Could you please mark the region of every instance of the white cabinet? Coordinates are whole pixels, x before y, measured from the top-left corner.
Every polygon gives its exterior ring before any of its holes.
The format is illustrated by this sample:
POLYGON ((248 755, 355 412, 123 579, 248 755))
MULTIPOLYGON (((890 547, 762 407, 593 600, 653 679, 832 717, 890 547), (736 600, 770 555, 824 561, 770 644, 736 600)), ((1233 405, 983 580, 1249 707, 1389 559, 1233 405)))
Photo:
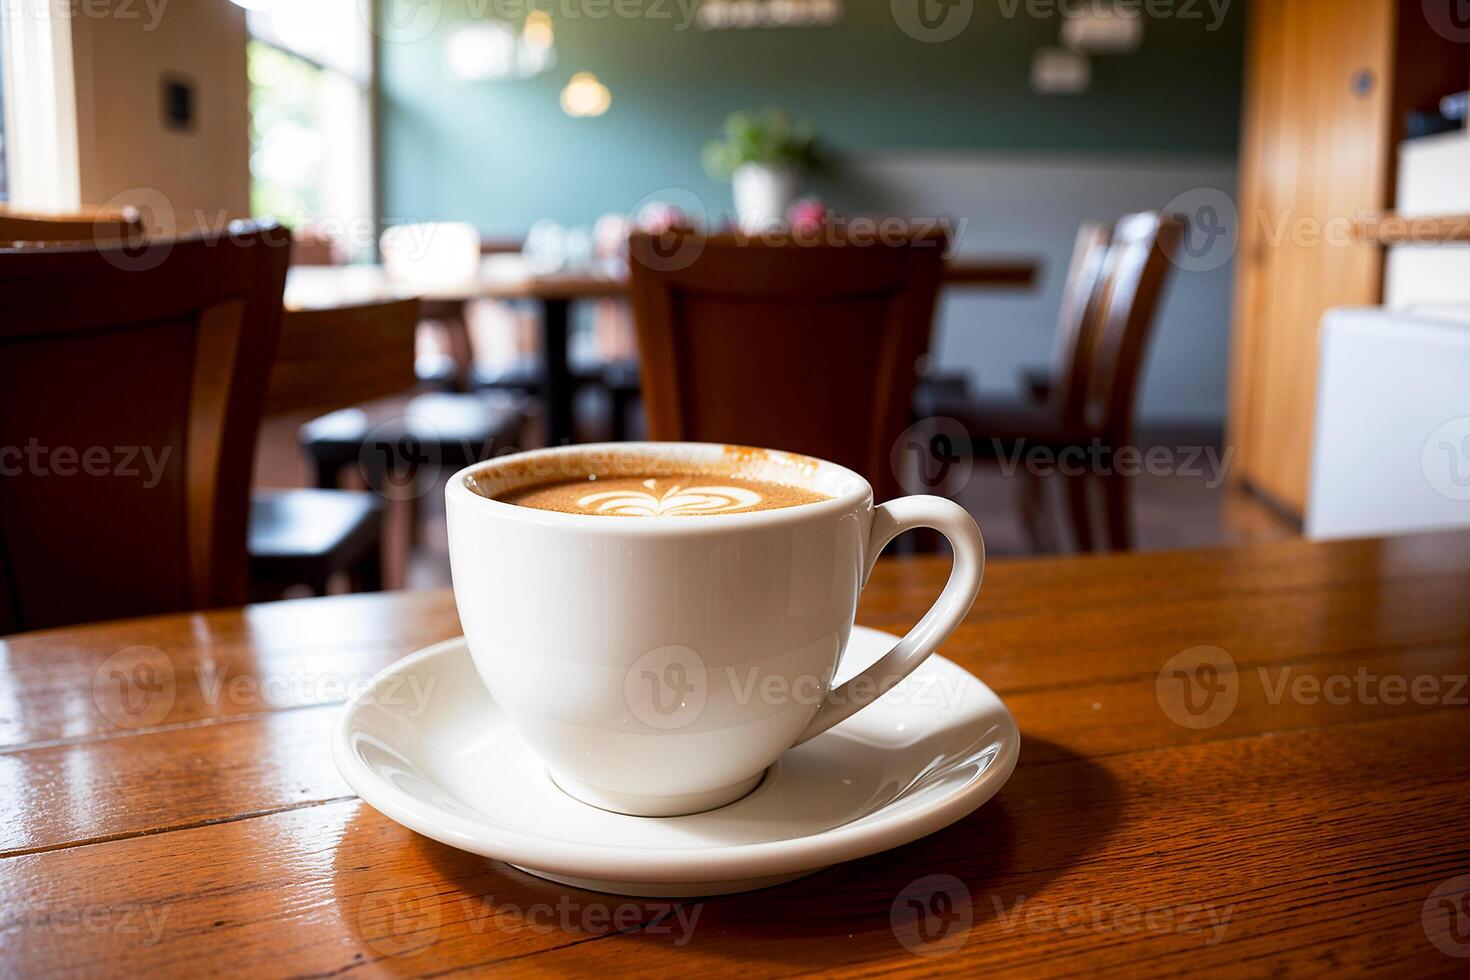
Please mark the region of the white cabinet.
MULTIPOLYGON (((1403 218, 1427 216, 1470 215, 1470 133, 1463 130, 1401 143, 1394 213, 1403 218)), ((1399 244, 1388 248, 1385 271, 1384 302, 1389 309, 1406 310, 1441 304, 1470 304, 1470 244, 1427 244, 1399 244)))
POLYGON ((1470 526, 1470 318, 1400 313, 1378 309, 1338 308, 1325 315, 1321 330, 1316 422, 1305 529, 1310 538, 1341 538, 1470 526))

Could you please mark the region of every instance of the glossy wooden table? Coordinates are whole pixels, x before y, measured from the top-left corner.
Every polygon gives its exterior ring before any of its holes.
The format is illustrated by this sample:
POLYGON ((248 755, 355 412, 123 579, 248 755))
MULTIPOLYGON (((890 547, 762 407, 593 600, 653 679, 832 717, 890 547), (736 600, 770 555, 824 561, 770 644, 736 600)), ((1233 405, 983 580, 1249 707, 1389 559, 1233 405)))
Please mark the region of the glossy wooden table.
MULTIPOLYGON (((345 689, 407 652, 458 631, 446 592, 316 599, 11 637, 0 652, 0 974, 44 972, 289 975, 439 975, 469 968, 600 976, 630 972, 728 977, 827 972, 866 977, 917 971, 969 975, 1348 974, 1465 975, 1470 955, 1470 786, 1470 534, 1382 541, 993 564, 972 617, 943 649, 1003 695, 1025 736, 1020 763, 1008 785, 980 811, 932 837, 774 889, 678 905, 573 891, 415 836, 353 798, 329 762, 328 735, 345 689), (1202 645, 1213 671, 1175 656, 1202 645)), ((902 631, 926 608, 947 572, 939 559, 881 562, 862 603, 860 622, 902 631)))
MULTIPOLYGON (((540 303, 543 334, 541 349, 541 396, 545 409, 548 445, 558 445, 571 441, 576 380, 567 356, 573 302, 626 297, 628 285, 625 275, 580 273, 531 274, 516 256, 499 255, 485 263, 481 276, 470 280, 438 283, 411 283, 393 280, 378 266, 306 266, 291 269, 284 298, 288 309, 319 309, 414 296, 423 299, 425 316, 445 323, 460 385, 467 388, 473 357, 466 321, 466 304, 475 299, 528 300, 540 303)), ((1025 288, 1033 284, 1041 264, 1033 258, 996 256, 958 256, 946 262, 945 285, 951 288, 1025 288)))

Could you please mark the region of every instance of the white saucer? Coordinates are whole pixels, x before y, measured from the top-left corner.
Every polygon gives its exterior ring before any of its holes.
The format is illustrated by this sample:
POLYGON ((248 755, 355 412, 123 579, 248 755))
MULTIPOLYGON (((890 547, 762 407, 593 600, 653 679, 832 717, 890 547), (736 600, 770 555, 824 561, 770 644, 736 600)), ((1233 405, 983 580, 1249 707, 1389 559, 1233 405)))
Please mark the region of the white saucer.
MULTIPOLYGON (((481 683, 462 637, 430 647, 389 666, 346 706, 333 737, 333 759, 348 785, 377 811, 421 834, 454 847, 510 863, 532 874, 581 888, 637 896, 685 897, 745 891, 791 880, 843 861, 887 850, 939 830, 972 812, 998 791, 1016 766, 1020 736, 1008 709, 984 683, 937 654, 884 698, 813 740, 787 752, 748 796, 718 810, 678 817, 636 817, 596 809, 567 796, 552 783, 542 762, 513 731, 481 683)), ((888 652, 897 637, 856 626, 837 677, 845 679, 888 652)))

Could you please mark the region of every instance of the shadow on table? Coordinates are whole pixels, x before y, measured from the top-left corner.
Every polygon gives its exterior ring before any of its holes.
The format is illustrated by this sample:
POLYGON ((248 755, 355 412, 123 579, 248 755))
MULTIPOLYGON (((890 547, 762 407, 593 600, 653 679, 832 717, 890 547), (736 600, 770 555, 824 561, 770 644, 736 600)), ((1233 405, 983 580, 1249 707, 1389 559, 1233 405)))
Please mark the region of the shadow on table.
MULTIPOLYGON (((575 944, 581 966, 606 957, 609 966, 634 952, 651 964, 686 952, 731 961, 772 961, 795 966, 828 967, 942 953, 965 943, 975 925, 1010 914, 1051 880, 1086 860, 1113 831, 1121 802, 1114 780, 1102 767, 1048 741, 1023 739, 1020 765, 997 797, 957 824, 900 848, 837 866, 787 884, 739 895, 673 901, 608 895, 562 886, 412 834, 365 808, 346 831, 354 853, 405 846, 399 872, 423 891, 418 905, 406 903, 401 880, 392 877, 396 919, 345 916, 360 941, 390 958, 417 951, 413 915, 432 918, 436 942, 453 931, 470 949, 422 949, 436 958, 469 956, 478 963, 545 955, 575 944), (603 948, 601 939, 623 938, 603 948)), ((343 909, 359 910, 372 896, 338 890, 343 909)), ((406 971, 423 969, 423 959, 397 960, 406 971)))

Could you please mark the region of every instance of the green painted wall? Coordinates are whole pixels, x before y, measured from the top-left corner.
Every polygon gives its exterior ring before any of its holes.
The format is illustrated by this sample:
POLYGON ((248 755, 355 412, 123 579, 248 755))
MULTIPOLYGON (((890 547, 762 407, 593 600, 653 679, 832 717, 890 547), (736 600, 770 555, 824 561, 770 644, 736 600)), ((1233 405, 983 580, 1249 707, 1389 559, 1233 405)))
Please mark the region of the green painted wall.
MULTIPOLYGON (((1215 16, 1206 0, 1188 4, 1200 19, 1150 19, 1139 52, 1092 58, 1092 88, 1082 96, 1036 96, 1028 89, 1032 51, 1058 44, 1061 19, 1027 17, 1025 0, 974 0, 971 21, 958 38, 942 43, 920 43, 899 30, 887 0, 846 0, 843 21, 830 28, 724 31, 680 30, 677 0, 656 5, 668 18, 571 17, 584 0, 553 0, 558 62, 548 73, 526 81, 458 82, 449 77, 442 54, 451 27, 497 8, 495 0, 442 0, 435 31, 421 39, 380 41, 381 214, 388 220, 469 220, 488 232, 520 233, 537 217, 584 223, 607 211, 624 211, 647 194, 665 187, 689 188, 715 208, 728 207, 729 189, 704 176, 699 151, 730 110, 778 104, 814 121, 835 151, 1001 151, 1164 155, 1233 154, 1238 144, 1245 0, 1230 3, 1216 30, 1207 29, 1215 16), (599 119, 571 119, 558 108, 559 91, 577 70, 593 70, 612 91, 612 107, 599 119)), ((839 174, 818 187, 834 204, 861 208, 862 190, 842 186, 839 174)), ((655 0, 625 0, 649 9, 655 0)))

